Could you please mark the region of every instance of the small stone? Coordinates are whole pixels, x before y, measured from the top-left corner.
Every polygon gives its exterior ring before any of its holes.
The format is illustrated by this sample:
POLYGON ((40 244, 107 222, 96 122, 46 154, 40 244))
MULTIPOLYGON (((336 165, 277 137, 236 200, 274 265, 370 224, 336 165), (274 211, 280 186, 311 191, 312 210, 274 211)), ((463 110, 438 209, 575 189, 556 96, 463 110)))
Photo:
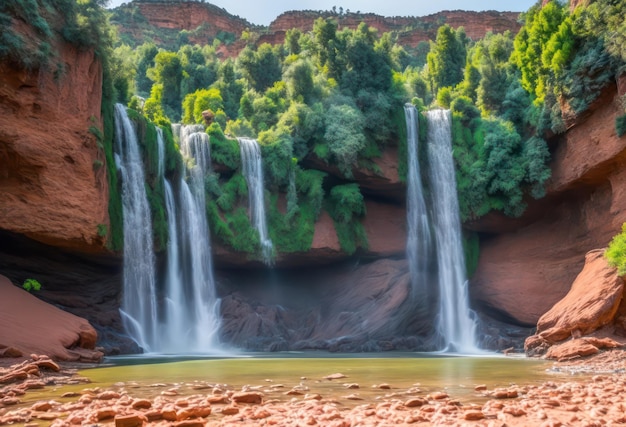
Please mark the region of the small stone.
POLYGON ((482 411, 476 410, 469 410, 464 413, 464 419, 467 420, 480 420, 484 418, 485 417, 482 411))
POLYGON ((135 414, 129 415, 119 415, 115 416, 115 427, 139 427, 143 425, 144 420, 139 415, 135 414))
POLYGON ((347 396, 345 396, 346 399, 351 400, 365 400, 358 395, 356 394, 351 394, 347 396))
POLYGON ((416 397, 405 401, 404 405, 407 407, 419 407, 427 404, 428 403, 425 399, 420 397, 416 397))
POLYGON ((210 396, 206 398, 206 402, 210 403, 211 404, 225 404, 229 402, 229 400, 227 396, 223 395, 218 395, 216 396, 210 396))
POLYGON ((118 399, 120 398, 120 394, 114 391, 105 391, 99 394, 98 394, 96 398, 100 400, 107 400, 118 399))
POLYGON ((487 386, 484 384, 479 384, 481 385, 476 385, 474 388, 475 391, 485 391, 487 390, 487 386))
POLYGON ((137 399, 133 401, 132 406, 133 409, 148 409, 152 407, 152 403, 149 400, 145 399, 137 399))
POLYGON ((358 389, 360 388, 359 384, 355 383, 350 383, 352 384, 344 384, 344 386, 348 389, 358 389))
POLYGON ((76 392, 64 392, 61 397, 64 398, 69 398, 76 397, 80 396, 80 393, 76 392))
POLYGON ((380 384, 376 387, 380 389, 384 389, 386 390, 391 389, 391 386, 389 384, 383 383, 384 384, 380 384))
POLYGON ((324 378, 324 379, 331 380, 346 378, 347 378, 347 376, 341 373, 333 373, 335 374, 331 374, 325 377, 324 378))
POLYGON ((116 411, 112 408, 102 408, 97 411, 96 416, 97 420, 100 421, 107 419, 109 419, 115 417, 116 413, 116 411))
POLYGON ((45 401, 43 402, 38 402, 32 405, 31 409, 35 411, 45 412, 51 410, 52 406, 49 402, 45 401))
POLYGON ((232 395, 231 399, 237 403, 243 403, 258 404, 262 403, 263 398, 263 394, 260 392, 240 392, 232 395))
POLYGON ((239 408, 231 405, 232 406, 227 406, 223 408, 222 407, 221 413, 224 415, 234 415, 239 413, 239 408))
POLYGON ((449 396, 447 393, 443 392, 435 392, 430 395, 430 397, 434 400, 442 400, 448 398, 449 396))

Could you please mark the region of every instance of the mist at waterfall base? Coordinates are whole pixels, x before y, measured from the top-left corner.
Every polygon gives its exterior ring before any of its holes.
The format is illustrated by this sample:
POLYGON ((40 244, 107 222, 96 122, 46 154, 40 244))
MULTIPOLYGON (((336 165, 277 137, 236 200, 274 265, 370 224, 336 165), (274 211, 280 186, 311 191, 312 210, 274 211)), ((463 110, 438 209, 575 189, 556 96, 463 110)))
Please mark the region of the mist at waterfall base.
POLYGON ((438 109, 427 112, 428 126, 427 148, 429 196, 427 204, 419 164, 418 124, 417 111, 413 105, 408 104, 404 107, 407 126, 407 160, 408 164, 407 181, 407 256, 411 277, 411 298, 416 305, 428 303, 432 287, 430 281, 437 281, 438 307, 436 317, 438 339, 442 351, 465 354, 476 354, 482 352, 477 344, 475 315, 470 308, 457 193, 451 142, 451 124, 450 111, 438 109), (429 274, 429 266, 434 260, 436 264, 436 275, 429 274))
POLYGON ((169 238, 168 242, 166 269, 161 282, 157 279, 152 237, 152 223, 145 187, 145 176, 135 129, 127 114, 124 106, 118 104, 115 108, 116 136, 116 160, 122 182, 122 198, 124 222, 124 248, 123 297, 120 311, 126 331, 147 353, 175 354, 190 353, 220 353, 224 350, 217 339, 220 323, 219 308, 220 302, 216 295, 213 271, 209 228, 205 213, 204 176, 208 173, 211 162, 208 136, 203 132, 203 127, 181 129, 180 140, 181 151, 188 164, 186 171, 187 176, 172 184, 164 177, 164 143, 161 129, 157 128, 158 170, 156 179, 157 185, 163 185, 169 238))

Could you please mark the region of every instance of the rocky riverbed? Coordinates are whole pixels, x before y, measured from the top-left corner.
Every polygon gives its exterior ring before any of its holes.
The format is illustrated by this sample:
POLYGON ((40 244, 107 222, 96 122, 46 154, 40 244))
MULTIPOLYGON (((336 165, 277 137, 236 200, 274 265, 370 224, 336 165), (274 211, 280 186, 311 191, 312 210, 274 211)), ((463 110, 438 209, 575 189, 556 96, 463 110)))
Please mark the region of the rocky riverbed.
POLYGON ((552 380, 532 385, 516 384, 501 388, 492 388, 475 383, 473 396, 460 398, 443 390, 422 390, 419 383, 409 388, 396 388, 393 383, 367 384, 352 383, 350 378, 338 372, 314 381, 303 377, 301 383, 293 386, 280 384, 269 378, 260 383, 238 387, 201 381, 172 384, 149 384, 150 394, 133 382, 120 383, 104 388, 86 386, 77 392, 65 392, 59 399, 30 402, 26 397, 31 389, 85 381, 75 375, 75 371, 63 368, 44 356, 32 356, 30 360, 0 369, 0 425, 19 423, 29 426, 47 425, 60 426, 95 424, 128 427, 147 425, 172 425, 180 427, 207 426, 257 426, 261 425, 298 426, 314 425, 329 426, 463 425, 492 426, 598 426, 626 424, 626 351, 612 349, 589 358, 555 364, 549 369, 556 374, 552 380), (324 396, 322 382, 337 382, 345 391, 342 395, 324 396))

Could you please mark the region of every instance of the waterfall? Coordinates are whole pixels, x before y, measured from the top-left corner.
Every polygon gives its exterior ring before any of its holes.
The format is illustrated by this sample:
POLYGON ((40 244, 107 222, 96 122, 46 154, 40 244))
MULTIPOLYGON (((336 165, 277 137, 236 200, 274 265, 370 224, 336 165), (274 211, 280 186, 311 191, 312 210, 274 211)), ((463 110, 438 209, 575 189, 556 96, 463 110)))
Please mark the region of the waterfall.
POLYGON ((117 159, 122 185, 122 198, 124 242, 123 295, 120 311, 126 331, 145 351, 153 351, 158 345, 158 336, 157 331, 158 323, 155 278, 155 264, 153 250, 151 213, 144 186, 145 178, 142 161, 133 124, 128 118, 125 107, 116 103, 115 109, 116 141, 117 159))
POLYGON ((428 258, 431 248, 432 241, 419 164, 418 149, 418 129, 417 110, 411 103, 404 106, 407 131, 407 161, 408 165, 407 178, 407 219, 408 231, 406 252, 409 266, 411 281, 411 295, 414 302, 418 300, 428 303, 428 289, 426 285, 428 264, 428 258))
POLYGON ((157 146, 158 164, 157 179, 162 180, 164 179, 165 165, 165 145, 163 135, 163 130, 158 126, 156 127, 157 135, 157 146))
POLYGON ((461 233, 461 227, 454 166, 451 143, 451 119, 449 110, 433 110, 428 112, 428 150, 430 187, 432 195, 432 204, 438 276, 439 300, 438 329, 444 340, 446 351, 466 353, 474 353, 478 351, 475 334, 476 324, 473 313, 469 307, 468 287, 461 233))
POLYGON ((188 175, 189 184, 182 177, 177 185, 178 198, 172 185, 165 177, 165 146, 162 130, 157 127, 157 152, 158 160, 157 179, 163 183, 169 240, 167 248, 167 261, 163 281, 159 282, 156 277, 150 210, 145 189, 145 176, 135 130, 123 105, 117 104, 115 108, 116 138, 116 159, 122 182, 122 198, 124 222, 124 285, 121 312, 126 331, 147 353, 205 353, 219 351, 218 331, 220 326, 219 311, 220 302, 216 295, 213 274, 209 228, 205 211, 204 179, 210 168, 210 149, 208 135, 196 132, 203 127, 183 127, 177 131, 181 136, 181 148, 189 166, 188 175), (157 296, 165 299, 159 301, 157 296))
POLYGON ((179 196, 177 204, 171 184, 165 180, 169 238, 167 257, 167 268, 165 288, 164 341, 161 351, 168 352, 214 352, 219 348, 218 333, 220 324, 219 311, 219 300, 216 295, 213 274, 209 228, 205 211, 206 202, 204 184, 204 179, 210 168, 210 147, 208 137, 204 132, 191 132, 197 127, 182 126, 180 133, 181 137, 180 144, 182 153, 190 166, 187 172, 189 183, 182 178, 179 183, 179 196))
POLYGON ((238 138, 240 148, 243 173, 247 183, 249 200, 249 213, 252 224, 259 234, 263 260, 266 265, 272 265, 273 250, 273 246, 268 234, 265 214, 264 191, 264 185, 262 163, 262 159, 259 145, 256 140, 247 138, 238 138))

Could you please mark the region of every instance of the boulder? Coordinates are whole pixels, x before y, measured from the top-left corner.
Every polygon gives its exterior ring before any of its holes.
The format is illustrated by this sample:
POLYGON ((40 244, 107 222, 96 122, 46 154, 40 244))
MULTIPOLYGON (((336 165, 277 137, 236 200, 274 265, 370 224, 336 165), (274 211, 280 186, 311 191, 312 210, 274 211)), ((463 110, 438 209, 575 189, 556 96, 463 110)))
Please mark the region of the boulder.
POLYGON ((616 269, 609 266, 605 258, 603 249, 599 249, 588 252, 585 258, 585 266, 574 282, 568 294, 539 319, 537 326, 537 333, 549 342, 556 342, 564 340, 575 334, 580 335, 587 335, 612 321, 617 311, 623 295, 624 281, 617 273, 616 269))
POLYGON ((94 350, 94 346, 97 339, 96 331, 86 320, 61 310, 40 300, 27 292, 15 286, 5 276, 0 276, 0 345, 15 348, 23 354, 35 353, 48 355, 59 360, 85 360, 92 361, 101 359, 102 353, 94 350))
POLYGON ((589 356, 598 353, 602 349, 607 349, 621 347, 621 344, 609 338, 605 338, 601 339, 592 337, 581 337, 583 338, 573 339, 557 345, 550 347, 545 356, 545 358, 560 361, 570 360, 576 358, 589 356))

